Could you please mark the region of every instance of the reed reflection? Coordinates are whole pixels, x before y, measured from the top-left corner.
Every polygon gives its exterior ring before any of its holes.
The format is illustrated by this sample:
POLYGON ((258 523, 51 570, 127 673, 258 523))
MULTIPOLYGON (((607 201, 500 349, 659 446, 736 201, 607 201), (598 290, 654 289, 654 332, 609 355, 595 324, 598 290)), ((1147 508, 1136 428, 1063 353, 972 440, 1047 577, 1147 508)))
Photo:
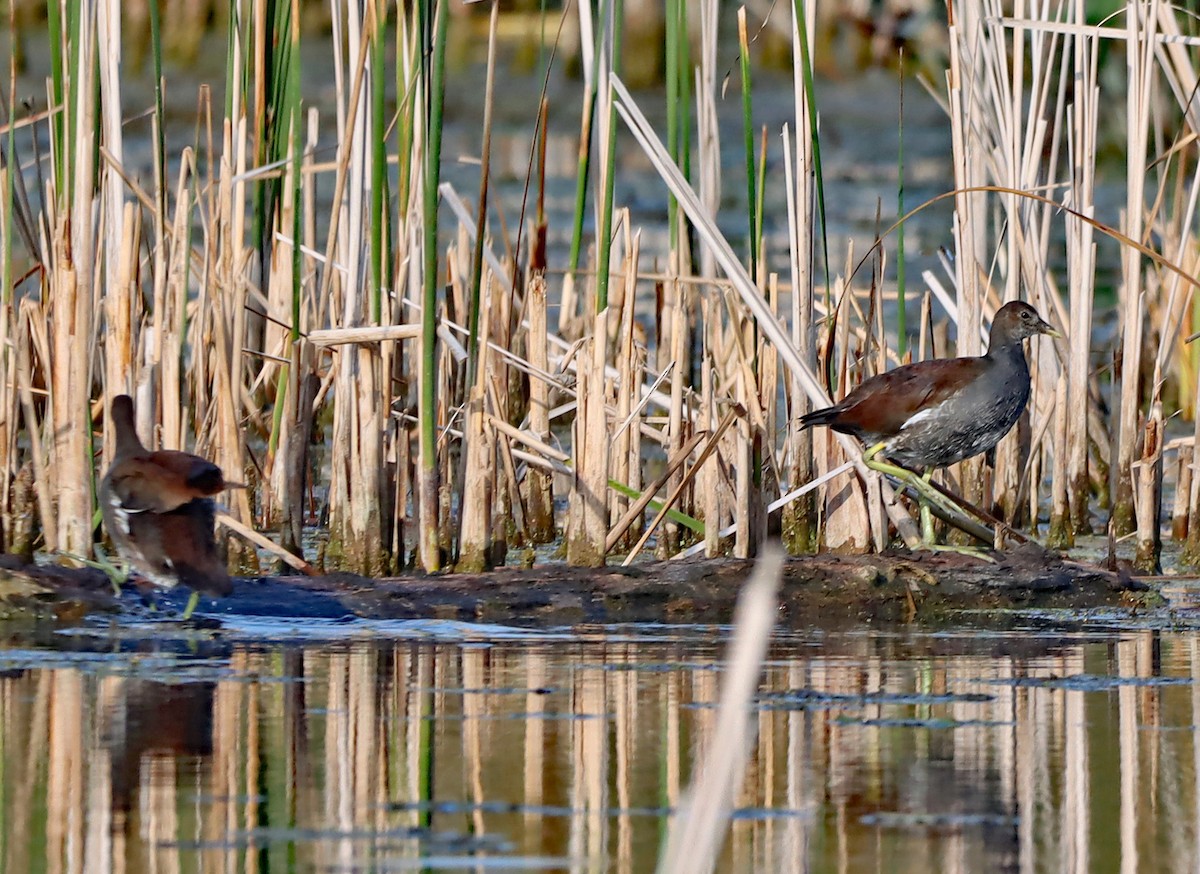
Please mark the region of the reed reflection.
MULTIPOLYGON (((576 872, 652 870, 666 819, 712 731, 719 675, 710 638, 644 641, 594 634, 570 644, 397 642, 303 647, 224 646, 200 656, 90 653, 45 667, 0 658, 0 712, 3 827, 0 854, 4 871, 388 871, 432 859, 478 871, 497 858, 576 872)), ((775 646, 756 712, 759 740, 719 870, 789 872, 885 869, 902 859, 907 870, 988 871, 1194 870, 1197 864, 1200 691, 1190 680, 1200 671, 1200 640, 1195 635, 1128 632, 1108 637, 901 633, 803 637, 775 646)))

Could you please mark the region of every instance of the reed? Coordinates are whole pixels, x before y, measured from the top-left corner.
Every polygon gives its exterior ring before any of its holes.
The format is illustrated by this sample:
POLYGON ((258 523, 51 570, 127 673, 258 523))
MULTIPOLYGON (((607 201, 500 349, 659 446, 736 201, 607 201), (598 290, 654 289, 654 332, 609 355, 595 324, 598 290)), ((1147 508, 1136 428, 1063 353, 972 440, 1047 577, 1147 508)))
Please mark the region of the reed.
POLYGON ((425 75, 427 114, 424 130, 427 137, 423 186, 423 282, 419 412, 419 553, 422 566, 431 572, 441 567, 437 520, 438 481, 436 459, 436 385, 438 274, 438 183, 440 178, 441 143, 445 72, 445 49, 448 11, 442 2, 420 4, 426 18, 421 29, 423 36, 421 58, 432 58, 425 75))
MULTIPOLYGON (((123 8, 109 0, 81 0, 48 8, 49 106, 27 111, 13 103, 14 62, 1 114, 0 219, 0 514, 5 549, 38 541, 45 550, 86 554, 94 541, 92 477, 113 449, 109 430, 97 430, 104 398, 119 389, 137 394, 141 429, 157 447, 199 447, 250 488, 227 496, 234 525, 269 530, 290 553, 304 552, 305 526, 327 514, 326 565, 379 575, 416 562, 433 571, 455 554, 465 568, 503 561, 508 544, 549 541, 565 528, 568 559, 591 566, 653 546, 661 555, 756 551, 772 506, 790 550, 867 550, 917 538, 907 505, 858 462, 861 446, 794 427, 802 412, 907 357, 978 353, 991 315, 1005 300, 1026 297, 1068 336, 1034 356, 1034 392, 1027 421, 999 446, 994 467, 980 460, 951 475, 948 485, 1013 525, 1045 528, 1050 543, 1066 546, 1101 517, 1110 474, 1114 531, 1137 530, 1132 545, 1144 567, 1157 563, 1163 495, 1176 488, 1172 528, 1190 562, 1200 555, 1200 480, 1182 460, 1195 451, 1196 351, 1179 338, 1195 322, 1196 78, 1190 62, 1194 25, 1168 6, 1131 7, 1097 30, 1081 1, 1015 13, 1000 2, 953 4, 945 104, 954 147, 954 261, 917 279, 876 251, 905 225, 904 215, 869 252, 829 252, 815 82, 816 4, 791 3, 793 116, 781 127, 782 169, 754 117, 759 45, 753 11, 669 4, 665 132, 656 130, 620 79, 622 3, 578 4, 584 83, 578 108, 530 99, 530 179, 539 199, 529 247, 495 195, 490 134, 493 102, 521 98, 496 86, 480 117, 478 196, 470 207, 442 177, 443 97, 456 72, 447 70, 448 6, 427 2, 405 10, 333 4, 334 106, 306 111, 297 7, 260 1, 229 8, 225 102, 216 107, 201 89, 193 141, 170 154, 166 127, 183 98, 162 75, 163 22, 149 9, 155 100, 146 117, 130 106, 119 52, 123 8), (560 256, 545 204, 555 151, 547 118, 579 109, 579 153, 572 153, 574 209, 560 256), (736 24, 745 184, 723 181, 718 113, 731 54, 718 36, 736 24), (666 258, 651 258, 655 228, 636 219, 617 184, 633 162, 649 162, 665 184, 666 258), (1097 215, 1103 137, 1115 137, 1127 163, 1122 215, 1097 215), (1093 336, 1106 311, 1095 279, 1106 236, 1121 246, 1115 341, 1093 336), (1107 131, 1100 108, 1115 98, 1101 65, 1112 42, 1124 45, 1129 88, 1123 130, 1107 131), (726 239, 714 218, 735 188, 746 241, 726 239), (128 164, 131 137, 149 137, 151 173, 143 180, 128 164), (767 234, 786 220, 787 272, 777 275, 767 234), (786 186, 786 216, 771 216, 775 180, 786 186), (573 497, 564 516, 552 499, 569 480, 573 497), (922 300, 910 351, 907 309, 922 300), (337 131, 334 148, 321 151, 321 128, 337 131), (1174 411, 1192 419, 1180 435, 1174 411)), ((503 23, 493 3, 488 93, 499 76, 503 23)), ((254 568, 256 551, 237 534, 230 547, 234 566, 254 568)), ((901 213, 911 157, 897 155, 901 213)))

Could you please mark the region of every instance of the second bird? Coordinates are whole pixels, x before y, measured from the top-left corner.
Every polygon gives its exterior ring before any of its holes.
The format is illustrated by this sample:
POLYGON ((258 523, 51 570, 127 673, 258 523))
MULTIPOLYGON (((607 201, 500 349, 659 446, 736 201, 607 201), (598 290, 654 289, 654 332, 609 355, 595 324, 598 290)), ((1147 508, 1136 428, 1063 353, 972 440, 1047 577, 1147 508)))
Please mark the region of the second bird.
POLYGON ((215 506, 211 497, 229 488, 218 466, 194 454, 171 450, 148 451, 141 442, 136 431, 132 398, 121 394, 113 399, 110 412, 116 436, 116 448, 112 462, 100 485, 99 495, 105 527, 118 551, 132 569, 158 587, 168 589, 181 583, 193 591, 183 618, 189 618, 200 593, 219 598, 232 593, 232 584, 215 539, 215 506))

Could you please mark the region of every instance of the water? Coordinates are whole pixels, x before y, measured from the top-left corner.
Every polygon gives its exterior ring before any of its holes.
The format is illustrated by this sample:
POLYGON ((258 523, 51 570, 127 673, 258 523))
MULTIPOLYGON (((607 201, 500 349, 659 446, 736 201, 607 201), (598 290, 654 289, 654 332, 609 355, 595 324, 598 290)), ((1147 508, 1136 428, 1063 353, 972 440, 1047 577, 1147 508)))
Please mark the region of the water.
MULTIPOLYGON (((673 808, 714 725, 725 627, 586 627, 543 631, 449 623, 283 623, 234 619, 220 634, 180 631, 169 625, 5 632, 0 659, 0 862, 6 872, 115 871, 652 871, 673 808)), ((1109 619, 1074 631, 1055 630, 1044 615, 1011 631, 860 627, 780 632, 772 646, 756 709, 759 739, 718 869, 724 872, 1195 870, 1197 865, 1200 704, 1200 637, 1194 632, 1122 627, 1109 619)))

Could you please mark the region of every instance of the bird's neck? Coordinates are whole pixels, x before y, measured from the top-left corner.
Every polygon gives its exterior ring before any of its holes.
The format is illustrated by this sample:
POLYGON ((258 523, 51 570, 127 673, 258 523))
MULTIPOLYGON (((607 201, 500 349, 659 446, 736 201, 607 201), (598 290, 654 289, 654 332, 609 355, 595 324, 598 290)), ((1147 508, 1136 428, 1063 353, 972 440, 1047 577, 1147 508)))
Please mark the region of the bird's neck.
POLYGON ((115 451, 116 457, 126 457, 144 453, 145 449, 138 436, 132 416, 127 420, 117 420, 115 430, 115 451))
POLYGON ((1028 367, 1023 344, 1020 340, 1011 340, 1005 339, 998 343, 990 344, 985 357, 993 361, 1014 364, 1020 367, 1028 367))

